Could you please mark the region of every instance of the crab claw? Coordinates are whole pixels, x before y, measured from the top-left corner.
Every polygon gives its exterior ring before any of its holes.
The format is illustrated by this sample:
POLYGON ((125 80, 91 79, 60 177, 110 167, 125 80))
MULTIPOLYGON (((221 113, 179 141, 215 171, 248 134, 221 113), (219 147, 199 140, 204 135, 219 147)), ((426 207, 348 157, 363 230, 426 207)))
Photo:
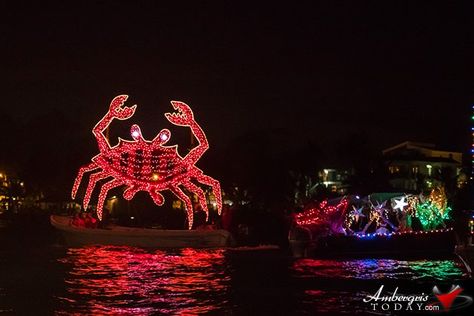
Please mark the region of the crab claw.
POLYGON ((118 119, 123 120, 130 118, 134 113, 137 106, 138 105, 129 106, 131 107, 126 106, 123 106, 125 102, 128 98, 128 95, 121 95, 117 96, 111 101, 109 109, 109 114, 118 119))
POLYGON ((194 116, 192 111, 190 107, 186 104, 182 102, 178 101, 171 101, 171 103, 173 107, 178 112, 170 113, 165 113, 165 116, 172 124, 180 126, 188 126, 194 123, 194 116))

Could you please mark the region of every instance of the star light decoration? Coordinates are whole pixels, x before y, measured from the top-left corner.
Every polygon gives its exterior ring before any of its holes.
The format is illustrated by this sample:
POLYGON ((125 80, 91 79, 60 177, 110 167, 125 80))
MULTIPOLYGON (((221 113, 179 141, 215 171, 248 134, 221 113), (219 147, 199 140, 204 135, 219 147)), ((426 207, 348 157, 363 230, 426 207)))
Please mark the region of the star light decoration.
POLYGON ((378 201, 376 201, 377 205, 375 207, 371 202, 371 210, 369 216, 369 221, 378 221, 380 217, 381 218, 388 218, 387 210, 385 206, 386 206, 387 201, 386 200, 381 203, 378 201))
POLYGON ((405 197, 401 197, 400 199, 395 199, 394 197, 393 201, 395 202, 395 206, 393 206, 393 210, 399 209, 401 213, 404 209, 406 205, 407 206, 410 205, 406 202, 405 201, 405 197))
MULTIPOLYGON (((404 216, 408 216, 407 222, 411 223, 411 218, 416 217, 419 219, 423 230, 417 231, 399 231, 389 220, 389 211, 386 207, 388 200, 381 202, 375 200, 376 206, 370 201, 370 194, 367 199, 370 210, 368 221, 376 221, 381 220, 389 224, 393 228, 394 232, 381 235, 387 236, 403 234, 407 233, 420 234, 428 232, 443 232, 450 229, 438 229, 442 227, 446 228, 445 221, 449 219, 451 209, 447 204, 447 198, 443 187, 436 187, 431 192, 429 196, 407 194, 401 197, 391 199, 393 211, 399 210, 404 216)), ((297 225, 314 225, 329 224, 340 219, 333 216, 339 209, 343 207, 342 211, 339 215, 344 217, 344 225, 346 229, 351 227, 354 221, 367 216, 363 213, 364 207, 356 208, 353 204, 351 210, 346 213, 347 207, 347 199, 343 198, 337 206, 327 206, 327 201, 321 202, 318 207, 311 208, 295 216, 297 225)), ((364 236, 374 236, 382 234, 361 234, 364 236)), ((410 229, 412 224, 409 224, 410 229)), ((357 232, 354 233, 361 235, 357 232)))
POLYGON ((361 208, 356 208, 353 204, 352 206, 352 210, 347 214, 345 222, 346 228, 350 228, 354 221, 359 221, 359 218, 363 217, 367 217, 363 214, 363 210, 366 208, 363 206, 359 207, 361 208))
POLYGON ((108 111, 92 130, 98 143, 100 154, 92 158, 92 162, 80 168, 72 189, 72 196, 74 200, 83 176, 87 172, 94 172, 90 176, 83 203, 84 209, 88 207, 94 187, 100 180, 109 180, 101 187, 97 207, 97 216, 101 221, 104 202, 108 192, 115 187, 126 186, 123 196, 130 201, 138 191, 147 191, 156 205, 160 206, 164 204, 164 198, 160 192, 168 190, 175 194, 184 204, 188 220, 188 228, 191 229, 193 225, 193 205, 190 198, 183 189, 190 193, 197 195, 199 204, 206 215, 206 221, 210 218, 204 191, 193 182, 197 182, 211 187, 216 200, 218 214, 221 215, 222 203, 222 196, 219 182, 203 173, 195 164, 209 147, 207 139, 202 129, 194 119, 194 114, 188 105, 179 101, 170 101, 176 113, 165 113, 165 117, 174 125, 189 127, 198 142, 198 146, 194 148, 183 158, 177 151, 177 145, 169 146, 163 146, 170 140, 171 132, 167 129, 162 129, 153 140, 144 140, 139 126, 135 124, 131 126, 130 134, 133 140, 125 140, 120 138, 117 145, 111 146, 108 140, 103 134, 114 119, 125 120, 133 116, 137 106, 124 106, 128 95, 119 95, 112 100, 108 111))

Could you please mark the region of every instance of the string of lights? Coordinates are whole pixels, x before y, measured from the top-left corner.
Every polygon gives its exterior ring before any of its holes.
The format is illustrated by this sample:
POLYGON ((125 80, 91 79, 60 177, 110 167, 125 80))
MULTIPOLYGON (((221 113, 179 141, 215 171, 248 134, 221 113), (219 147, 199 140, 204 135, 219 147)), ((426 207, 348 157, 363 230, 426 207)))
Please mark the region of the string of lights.
POLYGON ((177 101, 170 101, 176 113, 165 113, 165 117, 174 125, 189 127, 199 144, 184 157, 180 156, 177 150, 177 145, 169 146, 163 146, 170 140, 171 132, 167 129, 162 129, 152 141, 144 140, 139 125, 133 124, 130 131, 133 141, 120 139, 117 145, 111 146, 104 133, 114 119, 125 120, 133 116, 137 106, 124 106, 124 102, 128 99, 128 95, 119 95, 112 100, 109 110, 93 129, 93 133, 97 140, 100 154, 92 158, 92 162, 80 168, 72 189, 72 198, 75 199, 80 184, 85 173, 91 172, 83 202, 84 209, 87 209, 95 186, 100 180, 111 179, 101 187, 97 207, 97 217, 102 220, 103 207, 108 192, 115 187, 126 186, 123 196, 130 201, 138 191, 147 191, 156 205, 161 206, 164 202, 164 198, 160 192, 166 190, 173 192, 177 198, 183 202, 188 220, 188 228, 192 229, 194 208, 190 198, 183 190, 181 186, 187 191, 198 196, 199 205, 206 214, 206 222, 209 218, 209 212, 204 191, 191 181, 195 181, 211 187, 216 200, 218 214, 221 215, 222 205, 220 182, 204 174, 202 170, 194 165, 209 147, 207 139, 202 129, 194 119, 194 115, 191 109, 187 104, 177 101))
POLYGON ((354 235, 360 238, 367 238, 379 236, 380 237, 382 236, 387 237, 403 235, 423 235, 437 233, 442 233, 446 232, 451 231, 454 229, 452 228, 448 228, 444 229, 440 229, 425 231, 404 231, 400 232, 380 233, 376 233, 360 234, 356 234, 354 235))
POLYGON ((320 203, 318 207, 311 208, 295 216, 296 225, 321 225, 338 219, 331 216, 337 211, 343 209, 342 216, 344 216, 344 230, 359 235, 365 235, 365 229, 369 228, 372 223, 376 223, 376 227, 388 225, 391 227, 392 232, 388 232, 384 229, 382 229, 384 236, 407 231, 408 232, 412 231, 412 217, 418 218, 422 228, 419 232, 432 231, 446 227, 445 223, 450 217, 450 213, 451 209, 448 205, 445 191, 443 187, 435 187, 428 196, 419 195, 419 196, 407 194, 403 196, 391 198, 391 207, 387 205, 388 200, 373 205, 369 198, 364 204, 360 205, 360 199, 357 199, 359 206, 352 205, 351 210, 346 213, 345 210, 347 208, 349 199, 345 198, 336 206, 327 206, 327 200, 320 203), (356 229, 361 227, 361 223, 365 222, 366 227, 361 231, 354 231, 352 226, 355 222, 358 223, 356 229), (390 222, 394 219, 398 221, 397 226, 390 222))

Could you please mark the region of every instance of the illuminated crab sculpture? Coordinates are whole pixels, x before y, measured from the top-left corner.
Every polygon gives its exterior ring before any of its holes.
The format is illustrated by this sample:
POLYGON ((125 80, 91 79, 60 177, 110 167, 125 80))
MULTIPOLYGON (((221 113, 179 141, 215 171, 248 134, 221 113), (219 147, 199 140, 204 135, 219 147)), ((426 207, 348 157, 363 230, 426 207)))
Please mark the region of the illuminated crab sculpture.
POLYGON ((84 210, 88 207, 93 189, 99 180, 110 179, 101 187, 97 207, 97 216, 101 221, 103 207, 108 191, 116 187, 123 186, 127 187, 123 193, 124 199, 131 200, 138 191, 144 191, 148 192, 156 205, 161 206, 164 202, 164 197, 160 192, 166 190, 173 192, 184 204, 187 213, 189 230, 193 224, 193 205, 189 196, 182 190, 181 186, 189 192, 197 195, 200 206, 206 214, 206 221, 210 218, 204 191, 192 181, 195 181, 210 186, 216 199, 217 209, 220 216, 222 205, 220 182, 204 174, 195 164, 209 147, 205 134, 194 118, 193 112, 187 104, 177 101, 170 101, 176 113, 166 113, 165 117, 173 124, 179 126, 188 126, 198 141, 199 145, 191 150, 185 157, 181 157, 177 150, 177 145, 165 146, 171 136, 171 132, 167 129, 162 129, 153 140, 145 140, 142 135, 139 126, 135 124, 131 126, 131 135, 134 141, 119 139, 119 143, 112 147, 103 133, 114 119, 125 120, 133 116, 137 106, 124 106, 128 95, 119 95, 112 100, 109 110, 93 129, 93 133, 98 143, 100 154, 92 158, 92 162, 80 168, 72 189, 72 198, 75 198, 84 173, 94 171, 90 176, 83 202, 84 210))

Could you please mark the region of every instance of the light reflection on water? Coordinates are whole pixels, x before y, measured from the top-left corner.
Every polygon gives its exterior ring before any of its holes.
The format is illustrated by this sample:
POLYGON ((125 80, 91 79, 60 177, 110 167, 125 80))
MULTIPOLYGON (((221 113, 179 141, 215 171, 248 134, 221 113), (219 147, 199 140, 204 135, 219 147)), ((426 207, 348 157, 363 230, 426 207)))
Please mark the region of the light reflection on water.
POLYGON ((359 281, 373 281, 378 286, 388 280, 401 281, 417 280, 431 282, 459 279, 465 277, 461 264, 454 260, 422 260, 366 259, 340 260, 314 259, 282 260, 281 256, 262 256, 258 253, 229 253, 224 250, 206 250, 186 249, 170 251, 157 250, 153 251, 127 247, 93 246, 67 249, 65 255, 56 261, 65 268, 65 292, 57 296, 56 314, 63 315, 74 313, 100 314, 147 315, 158 313, 175 314, 196 314, 209 313, 228 314, 233 312, 248 313, 252 308, 277 311, 277 304, 285 310, 300 313, 368 313, 367 306, 361 302, 373 288, 373 283, 364 283, 354 286, 359 281))
POLYGON ((331 278, 372 279, 414 280, 437 280, 442 281, 467 277, 467 275, 461 262, 450 260, 410 260, 410 261, 390 259, 368 259, 336 260, 300 259, 293 264, 293 269, 297 276, 307 276, 331 278))
POLYGON ((400 285, 400 292, 414 293, 431 292, 435 284, 443 283, 449 287, 455 280, 466 279, 465 269, 457 259, 443 260, 346 259, 291 259, 283 252, 211 250, 182 249, 178 250, 148 250, 127 247, 93 246, 78 248, 66 248, 53 242, 26 235, 2 235, 0 230, 0 237, 10 236, 10 242, 0 243, 0 314, 39 315, 101 315, 212 314, 261 315, 278 314, 283 315, 324 313, 328 315, 341 314, 366 314, 371 312, 361 300, 384 283, 388 291, 400 285))
POLYGON ((447 260, 417 260, 371 259, 336 260, 304 259, 295 260, 292 266, 293 277, 303 280, 309 279, 310 289, 306 290, 300 299, 304 311, 312 310, 316 313, 360 314, 381 315, 388 314, 380 310, 375 311, 370 309, 370 304, 363 304, 363 299, 374 293, 382 285, 393 291, 395 287, 399 287, 408 294, 425 293, 430 293, 434 285, 446 282, 454 282, 469 278, 462 263, 453 259, 447 260), (319 280, 328 280, 323 283, 319 280))
POLYGON ((174 252, 156 251, 151 252, 135 248, 123 247, 97 247, 72 248, 68 250, 66 256, 58 261, 70 268, 65 278, 67 289, 66 295, 58 297, 63 308, 58 314, 68 314, 73 311, 95 314, 101 313, 147 315, 152 312, 186 314, 195 314, 206 313, 220 310, 226 303, 226 293, 229 283, 229 276, 223 273, 224 250, 202 250, 188 249, 178 250, 174 252))

